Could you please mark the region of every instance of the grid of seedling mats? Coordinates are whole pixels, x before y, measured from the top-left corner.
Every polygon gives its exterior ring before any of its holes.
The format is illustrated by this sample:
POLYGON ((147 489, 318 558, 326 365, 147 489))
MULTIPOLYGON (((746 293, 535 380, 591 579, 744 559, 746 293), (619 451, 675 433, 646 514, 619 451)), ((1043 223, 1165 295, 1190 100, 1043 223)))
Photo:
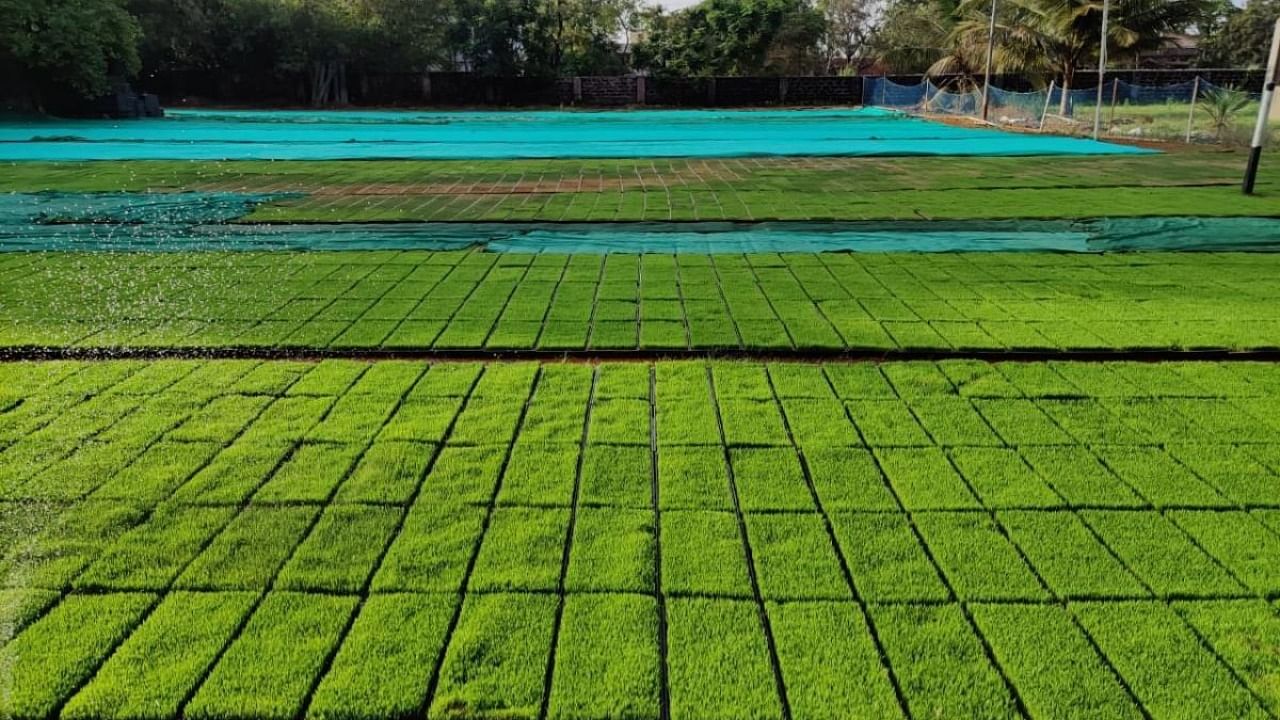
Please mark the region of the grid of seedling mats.
MULTIPOLYGON (((427 720, 792 720, 1030 718, 1280 718, 1280 391, 1277 255, 1218 253, 1066 254, 1043 253, 542 255, 475 251, 181 252, 160 242, 152 253, 0 252, 0 716, 20 719, 427 720), (1067 361, 1081 350, 1107 362, 1067 361)), ((1175 216, 1277 216, 1275 164, 1264 163, 1257 197, 1238 193, 1239 154, 1188 150, 1139 157, 628 160, 16 163, 0 171, 0 191, 18 193, 0 236, 35 247, 24 232, 80 222, 96 242, 164 234, 130 216, 98 217, 105 195, 197 191, 271 194, 240 223, 976 220, 1175 216), (66 217, 28 212, 36 199, 82 211, 66 217)))
POLYGON ((927 717, 1268 718, 1280 711, 1276 650, 1280 635, 1280 367, 1266 363, 887 362, 437 363, 192 360, 8 363, 0 366, 0 529, 5 547, 0 701, 6 717, 29 718, 851 718, 927 717))
POLYGON ((925 350, 1267 349, 1280 347, 1280 255, 1249 253, 1166 253, 1091 255, 1040 253, 880 254, 814 253, 695 255, 540 255, 475 252, 364 251, 329 253, 0 253, 0 347, 325 349, 398 351, 519 350, 608 352, 622 350, 774 351, 925 350))

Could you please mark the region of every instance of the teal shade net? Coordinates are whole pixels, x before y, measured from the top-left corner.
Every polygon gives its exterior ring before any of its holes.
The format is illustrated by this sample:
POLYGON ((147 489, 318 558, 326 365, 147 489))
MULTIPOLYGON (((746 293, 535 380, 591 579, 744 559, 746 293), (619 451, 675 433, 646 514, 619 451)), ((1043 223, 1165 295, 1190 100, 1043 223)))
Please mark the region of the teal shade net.
POLYGON ((1280 251, 1280 218, 1123 218, 1088 220, 809 222, 579 223, 413 223, 391 224, 236 224, 259 204, 293 196, 225 193, 103 194, 40 193, 0 195, 0 251, 118 251, 122 252, 320 250, 481 250, 490 252, 588 254, 619 253, 700 254, 806 252, 978 252, 1045 251, 1074 252, 1193 250, 1280 251))
POLYGON ((299 197, 299 194, 285 193, 266 194, 218 192, 148 193, 80 193, 42 192, 0 194, 0 232, 57 233, 57 226, 86 224, 101 225, 143 225, 175 231, 188 226, 231 222, 245 216, 262 203, 299 197))
POLYGON ((194 160, 474 159, 806 156, 1005 156, 1143 154, 1152 150, 1081 139, 962 127, 922 120, 891 110, 861 107, 857 109, 740 111, 718 110, 570 112, 256 111, 173 111, 168 118, 125 121, 54 120, 0 123, 0 161, 75 161, 147 159, 194 160))

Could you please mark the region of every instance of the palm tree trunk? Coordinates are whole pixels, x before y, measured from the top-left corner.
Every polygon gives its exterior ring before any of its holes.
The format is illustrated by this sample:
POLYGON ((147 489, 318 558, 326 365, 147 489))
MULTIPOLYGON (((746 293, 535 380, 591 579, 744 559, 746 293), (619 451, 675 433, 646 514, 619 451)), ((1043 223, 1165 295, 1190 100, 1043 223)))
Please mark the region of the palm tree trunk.
POLYGON ((1074 75, 1074 67, 1067 66, 1063 68, 1062 96, 1060 101, 1059 114, 1065 117, 1068 113, 1070 104, 1070 91, 1073 85, 1074 75))

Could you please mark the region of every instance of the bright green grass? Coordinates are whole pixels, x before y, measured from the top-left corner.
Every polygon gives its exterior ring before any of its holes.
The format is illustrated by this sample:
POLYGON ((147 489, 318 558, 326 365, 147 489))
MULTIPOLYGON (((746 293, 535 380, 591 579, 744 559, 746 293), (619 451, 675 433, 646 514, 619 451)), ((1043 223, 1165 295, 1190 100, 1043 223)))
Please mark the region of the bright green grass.
MULTIPOLYGON (((0 505, 0 660, 14 673, 5 708, 15 718, 404 718, 772 718, 921 717, 1129 717, 1264 717, 1279 706, 1274 653, 1280 548, 1280 427, 1259 419, 1236 440, 1222 403, 1265 416, 1280 396, 1280 369, 1267 363, 1016 363, 496 363, 192 361, 0 363, 0 465, 20 478, 0 505), (1063 435, 1015 443, 996 422, 993 435, 948 435, 924 416, 986 418, 992 402, 1029 406, 1063 435), (1142 402, 1218 428, 1193 442, 1155 444, 1162 425, 1112 411, 1142 402), (869 423, 879 404, 908 419, 909 443, 894 422, 869 423), (1038 402, 1090 401, 1088 412, 1042 412, 1038 402), (402 418, 395 411, 412 403, 439 409, 402 418), (741 416, 723 438, 716 418, 741 416), (197 413, 210 427, 183 423, 197 413)), ((619 277, 640 271, 640 260, 609 265, 619 277)))

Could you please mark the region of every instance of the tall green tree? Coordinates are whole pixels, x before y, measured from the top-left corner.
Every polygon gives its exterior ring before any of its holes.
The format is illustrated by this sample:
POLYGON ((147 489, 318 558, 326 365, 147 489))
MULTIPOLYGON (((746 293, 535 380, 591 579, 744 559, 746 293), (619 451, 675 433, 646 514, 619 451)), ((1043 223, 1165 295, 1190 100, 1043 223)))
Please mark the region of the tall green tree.
POLYGON ((98 95, 109 91, 112 76, 137 72, 140 62, 137 46, 140 34, 139 23, 127 11, 120 0, 0 0, 0 67, 12 67, 29 82, 39 105, 46 89, 67 89, 86 96, 98 95))
POLYGON ((1204 64, 1213 67, 1239 67, 1258 68, 1265 65, 1276 21, 1280 16, 1280 0, 1252 0, 1242 9, 1236 9, 1229 5, 1221 10, 1217 21, 1205 29, 1205 37, 1201 45, 1204 64))
POLYGON ((825 72, 830 73, 851 66, 869 55, 868 50, 872 39, 876 33, 881 12, 881 0, 819 0, 818 7, 823 17, 823 28, 821 42, 825 72))
POLYGON ((817 48, 824 26, 820 11, 806 0, 705 0, 698 5, 673 13, 654 12, 648 18, 644 42, 636 47, 635 58, 637 66, 664 75, 736 75, 802 73, 811 72, 817 61, 817 48))
POLYGON ((956 9, 953 0, 898 0, 889 4, 881 24, 871 42, 878 60, 890 70, 897 73, 916 73, 925 71, 950 51, 951 34, 956 22, 956 9))

